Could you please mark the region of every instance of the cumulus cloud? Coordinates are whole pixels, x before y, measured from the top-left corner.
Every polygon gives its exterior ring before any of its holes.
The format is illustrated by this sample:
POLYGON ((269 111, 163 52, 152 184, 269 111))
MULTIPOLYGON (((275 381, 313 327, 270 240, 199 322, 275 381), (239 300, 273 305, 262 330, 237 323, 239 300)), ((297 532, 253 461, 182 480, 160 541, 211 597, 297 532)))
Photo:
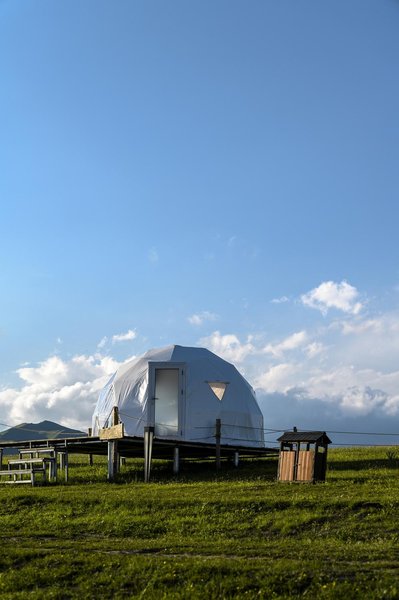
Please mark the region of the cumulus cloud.
MULTIPOLYGON (((359 301, 354 294, 344 317, 316 329, 294 328, 280 339, 265 343, 265 333, 260 331, 245 336, 230 332, 215 331, 209 336, 201 338, 198 343, 238 366, 255 388, 265 416, 265 427, 296 425, 303 428, 309 427, 331 429, 334 421, 336 429, 347 430, 350 425, 355 430, 361 427, 355 423, 371 423, 373 419, 384 427, 395 423, 399 415, 399 312, 364 317, 353 309, 359 301)), ((78 355, 67 360, 57 356, 51 356, 37 365, 25 364, 18 369, 20 384, 0 390, 0 408, 4 416, 2 420, 12 424, 28 421, 50 419, 71 427, 86 428, 90 423, 92 412, 99 392, 112 372, 116 370, 120 363, 100 352, 93 355, 78 355)), ((99 348, 103 347, 108 343, 135 338, 134 329, 100 341, 99 348)))
POLYGON ((135 330, 133 330, 129 329, 126 333, 117 334, 112 336, 112 342, 113 344, 121 342, 128 341, 135 339, 137 335, 135 330))
POLYGON ((219 331, 215 331, 210 336, 199 339, 199 344, 206 347, 228 361, 235 363, 241 363, 248 355, 252 354, 255 350, 251 339, 244 343, 241 343, 238 337, 234 334, 230 334, 222 335, 219 331))
POLYGON ((334 341, 329 350, 332 360, 343 362, 347 364, 355 363, 361 365, 383 371, 396 370, 398 363, 397 358, 399 354, 399 313, 392 312, 379 315, 372 318, 362 319, 358 317, 332 323, 329 328, 334 341), (336 337, 337 332, 341 335, 336 337))
POLYGON ((0 407, 7 416, 7 421, 10 425, 28 421, 36 422, 44 419, 53 420, 66 426, 86 429, 90 425, 92 412, 100 390, 106 383, 110 375, 116 370, 120 363, 109 357, 97 354, 93 356, 79 355, 73 357, 69 360, 64 360, 57 356, 52 356, 41 362, 37 366, 23 367, 17 370, 21 383, 20 387, 8 388, 0 392, 0 407))
MULTIPOLYGON (((395 312, 362 319, 360 314, 349 314, 344 321, 336 321, 327 327, 319 328, 315 331, 300 332, 286 337, 279 343, 266 345, 263 360, 256 347, 251 354, 257 359, 256 368, 252 370, 252 382, 255 386, 267 419, 267 412, 273 404, 273 413, 281 415, 275 425, 282 424, 294 405, 300 416, 302 410, 302 423, 318 422, 317 427, 328 428, 327 422, 335 419, 341 429, 349 429, 347 423, 356 417, 370 423, 374 419, 387 426, 390 417, 399 415, 399 370, 397 358, 399 354, 399 314, 395 312)), ((357 302, 354 296, 353 305, 357 302)))
POLYGON ((331 281, 327 281, 322 283, 316 288, 301 296, 301 300, 303 304, 312 308, 320 310, 325 316, 330 308, 336 309, 348 314, 355 315, 359 314, 363 307, 362 303, 358 301, 359 293, 356 288, 345 281, 338 283, 331 281))
POLYGON ((266 394, 278 393, 282 396, 289 396, 302 401, 305 411, 307 402, 317 400, 322 404, 326 404, 334 408, 336 415, 343 417, 357 414, 364 416, 378 410, 386 415, 395 415, 399 413, 399 371, 384 373, 371 369, 357 369, 352 366, 332 367, 326 369, 312 368, 307 363, 280 363, 269 368, 256 379, 255 384, 260 391, 266 394))
POLYGON ((301 369, 298 365, 288 363, 281 363, 271 367, 257 378, 254 385, 267 393, 273 393, 278 392, 284 394, 297 387, 301 369))
POLYGON ((269 353, 277 357, 282 356, 284 352, 296 349, 302 346, 307 342, 308 338, 306 331, 301 331, 292 334, 286 338, 281 342, 277 344, 268 344, 264 349, 264 353, 269 353))
POLYGON ((188 317, 187 318, 188 322, 193 325, 198 326, 202 325, 204 322, 209 321, 214 321, 217 319, 217 315, 214 313, 207 311, 202 311, 202 312, 194 314, 188 317))
MULTIPOLYGON (((360 432, 398 432, 396 420, 377 406, 365 414, 350 412, 342 413, 335 403, 324 402, 317 398, 308 398, 304 399, 295 391, 284 394, 278 393, 267 394, 257 389, 257 396, 265 418, 265 427, 283 430, 291 429, 294 425, 303 430, 327 430, 331 439, 334 443, 349 444, 384 444, 395 443, 397 436, 375 435, 351 435, 338 433, 343 431, 360 432)), ((279 433, 268 432, 266 436, 266 442, 275 446, 279 433)))
POLYGON ((327 327, 311 332, 303 330, 292 333, 276 343, 264 344, 262 335, 250 335, 242 342, 236 333, 222 334, 219 330, 199 342, 227 360, 238 365, 261 395, 270 398, 277 394, 280 398, 290 398, 302 403, 304 412, 311 410, 314 402, 319 402, 320 406, 343 419, 356 415, 364 417, 371 414, 388 415, 399 415, 399 371, 394 357, 398 357, 399 345, 399 315, 363 321, 356 314, 344 330, 341 323, 336 324, 335 328, 327 327))

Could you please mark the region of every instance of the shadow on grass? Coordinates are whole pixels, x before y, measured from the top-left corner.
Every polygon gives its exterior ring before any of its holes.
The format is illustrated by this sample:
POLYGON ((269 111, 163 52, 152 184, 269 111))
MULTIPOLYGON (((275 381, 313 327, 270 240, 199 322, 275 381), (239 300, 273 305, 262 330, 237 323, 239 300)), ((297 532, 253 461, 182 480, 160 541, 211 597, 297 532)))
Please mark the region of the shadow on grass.
POLYGON ((333 461, 328 464, 328 471, 361 471, 368 470, 399 469, 399 460, 395 458, 380 458, 370 459, 371 458, 362 460, 357 459, 340 461, 333 461))
MULTIPOLYGON (((277 471, 277 459, 273 458, 253 460, 247 459, 241 461, 237 468, 231 462, 223 461, 220 470, 216 470, 215 461, 193 461, 185 460, 181 462, 179 474, 173 474, 172 467, 172 463, 168 461, 154 460, 151 469, 151 481, 160 483, 173 481, 177 482, 222 481, 242 480, 251 481, 267 480, 271 481, 276 479, 277 471)), ((127 464, 118 476, 118 481, 125 483, 133 481, 142 482, 144 478, 143 464, 137 461, 135 464, 127 464)))

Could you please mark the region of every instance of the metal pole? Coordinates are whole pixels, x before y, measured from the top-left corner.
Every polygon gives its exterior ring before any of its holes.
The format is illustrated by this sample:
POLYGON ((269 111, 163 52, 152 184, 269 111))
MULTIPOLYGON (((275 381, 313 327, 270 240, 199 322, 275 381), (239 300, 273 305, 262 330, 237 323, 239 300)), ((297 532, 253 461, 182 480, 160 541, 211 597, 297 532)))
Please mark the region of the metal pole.
POLYGON ((147 425, 144 429, 144 479, 145 483, 148 483, 150 479, 151 464, 152 454, 152 449, 154 433, 154 427, 147 427, 147 425))
POLYGON ((65 448, 64 453, 65 451, 64 464, 64 479, 66 483, 68 480, 68 465, 69 467, 68 460, 68 452, 67 445, 68 447, 68 442, 69 441, 65 440, 65 448))
MULTIPOLYGON (((91 454, 89 454, 88 461, 90 466, 93 466, 93 455, 91 454)), ((88 428, 88 437, 92 437, 92 427, 88 428)))
POLYGON ((68 470, 69 464, 68 457, 68 453, 69 452, 65 451, 64 466, 64 474, 65 482, 68 482, 68 470))
POLYGON ((108 468, 107 477, 108 481, 113 481, 115 473, 114 472, 114 468, 113 455, 114 451, 113 447, 114 443, 112 440, 109 440, 107 444, 107 462, 108 468))
POLYGON ((174 450, 173 472, 174 474, 178 474, 179 472, 180 463, 179 456, 179 447, 175 447, 174 450))
POLYGON ((216 440, 216 469, 219 470, 221 466, 221 419, 216 419, 216 432, 215 436, 216 440))
MULTIPOLYGON (((118 446, 118 442, 114 441, 112 446, 113 450, 113 454, 112 458, 113 464, 113 470, 114 474, 118 473, 120 469, 119 460, 118 446)), ((112 416, 112 424, 116 426, 119 422, 119 418, 118 407, 114 406, 116 407, 113 407, 112 416)))

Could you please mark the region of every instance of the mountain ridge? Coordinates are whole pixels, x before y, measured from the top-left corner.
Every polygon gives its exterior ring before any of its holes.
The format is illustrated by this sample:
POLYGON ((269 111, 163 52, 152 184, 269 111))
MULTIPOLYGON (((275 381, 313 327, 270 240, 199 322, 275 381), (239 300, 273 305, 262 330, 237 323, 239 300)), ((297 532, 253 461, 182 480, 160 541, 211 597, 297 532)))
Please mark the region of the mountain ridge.
POLYGON ((28 441, 52 439, 60 439, 86 436, 85 432, 78 430, 69 428, 57 423, 48 420, 44 420, 38 423, 22 423, 0 432, 0 442, 4 441, 28 441))

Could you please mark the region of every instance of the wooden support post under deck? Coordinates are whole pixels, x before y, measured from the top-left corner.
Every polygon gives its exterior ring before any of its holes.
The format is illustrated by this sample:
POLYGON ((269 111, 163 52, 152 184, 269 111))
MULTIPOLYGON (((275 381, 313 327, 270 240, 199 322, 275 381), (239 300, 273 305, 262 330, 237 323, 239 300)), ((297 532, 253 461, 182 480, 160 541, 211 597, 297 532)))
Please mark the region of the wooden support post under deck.
MULTIPOLYGON (((68 455, 67 444, 67 440, 65 440, 65 446, 63 450, 59 452, 60 458, 60 470, 65 472, 64 473, 64 479, 66 483, 68 480, 68 455)), ((55 463, 56 469, 55 474, 56 479, 57 477, 57 452, 55 451, 56 458, 55 463)))
POLYGON ((68 456, 68 452, 66 451, 65 450, 64 468, 64 476, 65 482, 68 482, 68 469, 69 465, 68 456))
POLYGON ((179 447, 175 447, 174 450, 173 470, 174 475, 179 473, 180 466, 179 453, 179 447))
POLYGON ((112 454, 113 470, 114 474, 116 474, 120 471, 119 464, 118 442, 116 439, 112 444, 112 454))
POLYGON ((145 483, 148 483, 150 479, 151 466, 152 454, 152 449, 154 433, 154 427, 144 427, 144 479, 145 483))
POLYGON ((237 467, 239 466, 239 453, 240 452, 236 451, 234 453, 234 466, 237 467))
MULTIPOLYGON (((58 467, 58 453, 56 449, 57 448, 54 448, 53 455, 54 458, 53 469, 52 475, 55 481, 57 481, 58 467)), ((38 457, 38 452, 37 455, 38 457)))
POLYGON ((219 470, 221 466, 221 419, 216 419, 216 432, 215 436, 216 442, 216 469, 219 470))
MULTIPOLYGON (((112 459, 114 464, 113 469, 115 474, 119 472, 120 468, 119 460, 118 447, 118 443, 116 440, 113 445, 113 455, 112 459)), ((112 418, 113 425, 118 425, 119 423, 119 418, 118 407, 113 407, 112 418)))
MULTIPOLYGON (((94 455, 90 454, 88 456, 89 465, 92 466, 93 466, 93 456, 94 455)), ((88 437, 91 437, 92 435, 92 427, 88 428, 88 437)))
POLYGON ((112 414, 111 426, 100 430, 100 439, 106 439, 107 440, 107 477, 108 481, 113 481, 120 467, 119 463, 118 442, 118 438, 123 437, 123 423, 119 423, 118 407, 113 407, 112 414))
POLYGON ((108 468, 107 477, 108 481, 113 481, 115 478, 115 470, 114 468, 115 466, 113 458, 114 458, 114 445, 116 442, 112 440, 109 440, 107 444, 107 460, 108 468))

